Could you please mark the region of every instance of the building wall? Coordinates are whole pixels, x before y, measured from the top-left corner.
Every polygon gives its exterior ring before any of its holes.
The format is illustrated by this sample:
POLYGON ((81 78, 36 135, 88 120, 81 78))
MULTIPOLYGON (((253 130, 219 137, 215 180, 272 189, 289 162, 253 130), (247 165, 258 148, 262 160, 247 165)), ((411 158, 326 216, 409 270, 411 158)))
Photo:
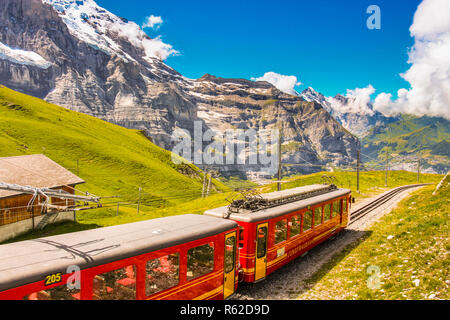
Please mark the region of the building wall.
MULTIPOLYGON (((33 230, 33 226, 32 219, 29 219, 6 225, 0 226, 0 243, 14 238, 29 232, 33 230)), ((67 221, 75 221, 76 217, 74 212, 64 212, 62 213, 55 214, 48 216, 45 215, 41 216, 35 217, 35 227, 40 226, 44 227, 49 224, 58 222, 67 221), (46 221, 42 220, 46 219, 46 221)))
MULTIPOLYGON (((42 211, 42 206, 36 205, 44 201, 44 197, 40 195, 40 201, 35 200, 32 209, 30 212, 27 210, 28 204, 32 198, 32 195, 19 195, 11 197, 5 198, 0 198, 0 226, 7 225, 30 219, 34 216, 35 218, 40 216, 46 213, 42 211)), ((63 206, 67 205, 69 206, 74 205, 74 201, 70 200, 64 200, 55 198, 51 198, 51 204, 63 206)), ((69 187, 64 187, 60 188, 56 188, 55 190, 63 189, 65 191, 74 194, 74 190, 69 187)))

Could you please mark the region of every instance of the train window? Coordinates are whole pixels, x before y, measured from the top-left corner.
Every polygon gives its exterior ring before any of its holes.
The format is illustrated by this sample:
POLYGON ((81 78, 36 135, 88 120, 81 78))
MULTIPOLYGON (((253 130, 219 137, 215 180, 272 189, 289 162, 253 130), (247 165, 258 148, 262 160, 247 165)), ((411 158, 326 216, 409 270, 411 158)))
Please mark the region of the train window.
POLYGON ((292 218, 291 216, 290 229, 291 230, 290 233, 291 237, 294 237, 300 234, 301 232, 301 216, 293 216, 292 218))
POLYGON ((187 279, 192 280, 207 274, 214 270, 214 243, 213 242, 194 248, 193 248, 188 251, 187 264, 187 279))
POLYGON ((343 201, 343 213, 347 213, 348 206, 347 199, 348 198, 344 198, 343 201))
POLYGON ((331 204, 327 204, 326 206, 325 204, 324 211, 324 221, 326 221, 330 220, 331 216, 331 204))
POLYGON ((146 295, 149 296, 168 289, 175 286, 179 284, 179 252, 174 254, 168 255, 159 258, 153 259, 148 261, 146 265, 146 295))
POLYGON ((287 240, 287 219, 285 219, 277 222, 275 226, 275 244, 278 244, 282 242, 287 240))
POLYGON ((136 300, 136 268, 133 264, 126 267, 95 276, 93 280, 93 300, 136 300))
POLYGON ((225 243, 225 259, 224 263, 225 265, 224 270, 225 268, 225 273, 229 273, 234 270, 235 265, 236 249, 236 238, 237 237, 233 236, 228 238, 227 239, 225 243))
POLYGON ((312 211, 308 211, 304 214, 303 223, 303 230, 304 232, 311 229, 312 227, 312 219, 313 213, 312 211))
POLYGON ((340 213, 340 201, 335 201, 334 203, 333 201, 333 205, 332 216, 333 218, 338 216, 340 213))
POLYGON ((267 227, 262 227, 258 229, 257 242, 257 258, 259 259, 265 256, 266 255, 267 247, 267 227))
POLYGON ((322 207, 319 207, 314 209, 314 226, 318 226, 322 224, 322 207))
POLYGON ((62 285, 57 287, 33 293, 23 298, 23 300, 80 300, 80 290, 76 289, 72 290, 68 290, 67 285, 62 285))

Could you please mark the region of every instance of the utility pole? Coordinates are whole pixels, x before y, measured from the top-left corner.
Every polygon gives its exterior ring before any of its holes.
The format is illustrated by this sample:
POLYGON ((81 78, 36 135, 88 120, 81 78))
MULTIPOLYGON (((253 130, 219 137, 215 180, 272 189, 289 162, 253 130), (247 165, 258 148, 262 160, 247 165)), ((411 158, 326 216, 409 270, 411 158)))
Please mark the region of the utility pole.
POLYGON ((389 186, 388 185, 388 177, 389 161, 389 154, 390 153, 386 152, 386 161, 385 176, 385 187, 389 186))
POLYGON ((140 187, 139 190, 139 197, 137 209, 137 213, 139 214, 140 208, 141 199, 141 195, 142 187, 140 187))
POLYGON ((282 139, 281 135, 282 130, 280 129, 279 128, 279 132, 278 149, 278 182, 277 187, 278 185, 278 191, 281 191, 282 189, 282 185, 281 181, 282 177, 282 153, 281 155, 282 151, 281 145, 282 139))
POLYGON ((206 184, 207 174, 206 167, 204 172, 203 170, 203 179, 202 194, 202 198, 206 197, 205 196, 206 188, 206 184))
POLYGON ((357 157, 357 193, 360 193, 360 151, 358 148, 357 157))
POLYGON ((212 180, 212 176, 213 172, 211 170, 209 173, 209 177, 207 189, 207 194, 206 196, 208 197, 210 193, 210 191, 212 180))
POLYGON ((417 173, 417 182, 420 183, 420 170, 421 160, 422 159, 418 158, 418 162, 417 173))

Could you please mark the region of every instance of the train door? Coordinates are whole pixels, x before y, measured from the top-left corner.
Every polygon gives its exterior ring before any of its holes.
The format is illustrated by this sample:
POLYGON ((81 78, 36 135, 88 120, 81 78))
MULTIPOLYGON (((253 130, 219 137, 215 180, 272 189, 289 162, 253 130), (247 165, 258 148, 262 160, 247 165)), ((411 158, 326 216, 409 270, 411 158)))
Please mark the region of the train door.
POLYGON ((237 235, 236 231, 225 235, 225 253, 224 258, 225 256, 224 263, 224 299, 226 299, 232 295, 235 291, 236 269, 235 271, 236 265, 236 247, 237 235))
POLYGON ((255 275, 255 282, 262 279, 266 277, 267 255, 267 251, 268 229, 268 223, 264 223, 257 226, 256 252, 255 275))

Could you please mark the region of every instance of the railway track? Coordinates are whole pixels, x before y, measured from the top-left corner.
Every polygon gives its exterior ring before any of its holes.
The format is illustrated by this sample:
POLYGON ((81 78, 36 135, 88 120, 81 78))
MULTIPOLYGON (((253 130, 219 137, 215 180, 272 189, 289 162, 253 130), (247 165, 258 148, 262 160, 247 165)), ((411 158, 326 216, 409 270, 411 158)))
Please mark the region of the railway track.
POLYGON ((395 197, 402 192, 409 189, 428 185, 430 184, 416 184, 414 185, 409 185, 396 188, 388 192, 377 198, 373 201, 351 213, 350 218, 350 225, 361 219, 375 209, 386 203, 395 197))

